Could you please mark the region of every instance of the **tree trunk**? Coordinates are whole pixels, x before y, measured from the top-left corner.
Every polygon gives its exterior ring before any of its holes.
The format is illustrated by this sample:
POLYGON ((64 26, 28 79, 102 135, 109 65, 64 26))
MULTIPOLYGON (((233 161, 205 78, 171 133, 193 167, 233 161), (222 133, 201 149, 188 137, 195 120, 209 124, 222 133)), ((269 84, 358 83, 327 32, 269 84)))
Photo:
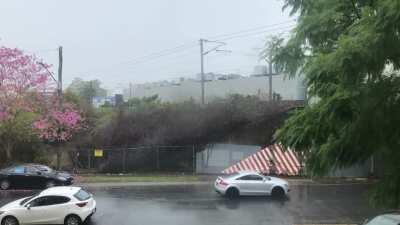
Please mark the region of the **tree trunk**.
POLYGON ((58 145, 57 148, 57 170, 60 170, 61 168, 61 145, 58 145))
POLYGON ((12 153, 13 145, 11 143, 7 143, 5 146, 6 160, 6 162, 8 162, 12 160, 12 153))

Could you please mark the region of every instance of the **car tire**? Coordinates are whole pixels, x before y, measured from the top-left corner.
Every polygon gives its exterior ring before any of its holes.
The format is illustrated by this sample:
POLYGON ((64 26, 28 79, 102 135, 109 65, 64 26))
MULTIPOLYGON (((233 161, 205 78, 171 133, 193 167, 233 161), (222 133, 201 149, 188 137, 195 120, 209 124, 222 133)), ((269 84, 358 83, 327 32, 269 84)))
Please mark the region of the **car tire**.
POLYGON ((276 198, 280 198, 284 196, 285 194, 285 192, 283 188, 281 187, 275 187, 273 188, 271 193, 272 197, 276 198))
POLYGON ((2 180, 0 183, 0 188, 1 190, 5 190, 9 189, 11 185, 9 181, 7 180, 2 180))
POLYGON ((45 188, 50 188, 55 186, 56 185, 55 182, 50 180, 51 181, 47 181, 45 184, 45 188))
POLYGON ((19 223, 17 219, 15 217, 11 216, 8 216, 2 219, 4 220, 1 221, 1 225, 19 225, 19 223))
POLYGON ((82 224, 82 222, 79 216, 75 215, 70 215, 66 217, 64 221, 64 225, 78 225, 82 224))
POLYGON ((229 188, 226 192, 226 196, 231 199, 239 197, 239 190, 237 188, 233 187, 229 188))

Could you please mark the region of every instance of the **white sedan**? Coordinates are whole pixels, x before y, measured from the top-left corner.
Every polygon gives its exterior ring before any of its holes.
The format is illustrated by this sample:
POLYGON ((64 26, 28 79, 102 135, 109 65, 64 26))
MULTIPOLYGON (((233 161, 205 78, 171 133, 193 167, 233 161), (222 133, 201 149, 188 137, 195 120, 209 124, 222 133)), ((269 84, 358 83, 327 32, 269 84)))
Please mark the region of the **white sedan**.
POLYGON ((237 173, 226 176, 218 177, 214 185, 216 191, 222 195, 225 195, 229 197, 235 197, 245 195, 270 195, 278 197, 286 196, 290 189, 288 182, 282 179, 274 177, 264 176, 257 172, 251 171, 243 171, 238 173, 237 173))
POLYGON ((14 201, 0 208, 0 219, 1 225, 14 225, 37 224, 55 224, 78 225, 92 216, 96 210, 96 202, 91 194, 79 187, 54 187, 45 190, 33 196, 14 201))

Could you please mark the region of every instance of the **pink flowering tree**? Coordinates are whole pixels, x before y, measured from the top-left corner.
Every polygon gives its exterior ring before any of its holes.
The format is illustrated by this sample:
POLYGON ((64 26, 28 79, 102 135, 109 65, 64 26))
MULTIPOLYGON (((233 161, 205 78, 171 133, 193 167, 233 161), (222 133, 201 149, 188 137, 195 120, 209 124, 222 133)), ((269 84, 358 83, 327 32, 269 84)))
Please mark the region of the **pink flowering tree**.
POLYGON ((48 71, 50 65, 45 64, 34 55, 29 55, 18 49, 13 49, 4 47, 0 47, 0 153, 5 153, 5 157, 0 156, 0 159, 11 160, 13 150, 19 143, 32 141, 34 137, 51 142, 64 142, 69 140, 75 132, 81 128, 80 124, 83 120, 77 110, 70 104, 64 104, 63 110, 54 106, 58 100, 56 96, 56 83, 52 80, 48 71))
POLYGON ((68 141, 73 137, 73 135, 83 129, 84 120, 81 116, 81 113, 77 110, 69 103, 65 103, 63 106, 63 110, 55 109, 50 109, 45 115, 41 116, 38 120, 34 122, 33 126, 36 131, 41 139, 49 143, 60 143, 68 141))

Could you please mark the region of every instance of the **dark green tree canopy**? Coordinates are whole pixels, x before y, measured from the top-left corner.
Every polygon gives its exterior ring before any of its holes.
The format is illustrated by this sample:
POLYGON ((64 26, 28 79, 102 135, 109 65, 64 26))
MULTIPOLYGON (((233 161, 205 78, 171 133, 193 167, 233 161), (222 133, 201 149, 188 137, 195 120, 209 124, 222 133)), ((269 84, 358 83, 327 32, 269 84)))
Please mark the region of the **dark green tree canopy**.
POLYGON ((292 76, 302 72, 306 78, 310 104, 302 110, 296 111, 276 133, 276 138, 285 145, 305 153, 308 161, 309 171, 315 175, 322 175, 333 169, 346 167, 356 164, 363 163, 373 155, 385 161, 384 177, 372 195, 372 199, 376 203, 398 207, 400 202, 400 81, 399 73, 400 63, 400 0, 285 0, 285 8, 291 10, 291 14, 298 16, 298 23, 288 40, 276 39, 275 43, 279 45, 271 54, 278 67, 292 76))

